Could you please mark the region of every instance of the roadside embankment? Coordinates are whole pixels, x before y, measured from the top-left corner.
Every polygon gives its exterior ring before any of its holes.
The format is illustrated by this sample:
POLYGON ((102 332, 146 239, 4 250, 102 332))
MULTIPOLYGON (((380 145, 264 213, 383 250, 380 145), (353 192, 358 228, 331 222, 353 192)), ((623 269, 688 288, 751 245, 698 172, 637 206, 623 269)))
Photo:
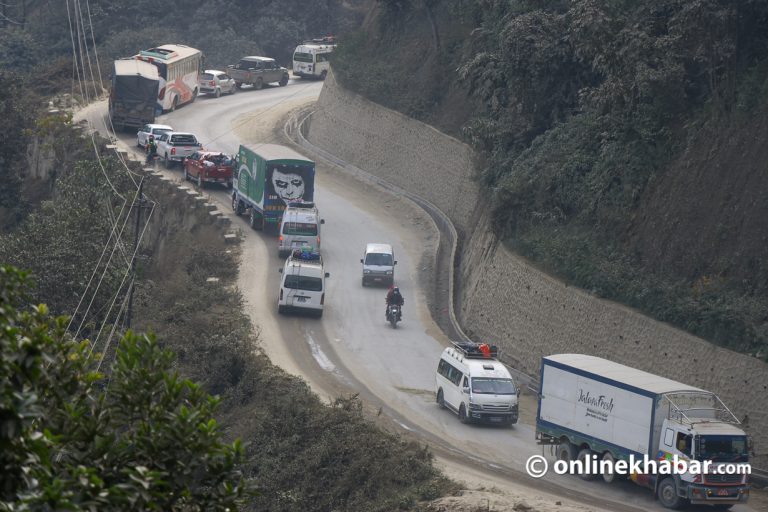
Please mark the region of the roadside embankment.
POLYGON ((408 192, 419 195, 442 210, 453 222, 459 235, 459 250, 454 265, 456 273, 455 312, 463 328, 472 338, 500 344, 507 360, 529 375, 537 374, 542 356, 555 353, 585 353, 609 359, 716 392, 731 409, 755 440, 757 467, 768 467, 768 365, 755 358, 724 349, 618 304, 600 299, 582 290, 570 287, 546 274, 506 248, 494 234, 482 200, 483 192, 475 180, 474 154, 469 147, 431 127, 380 106, 342 88, 329 76, 307 126, 307 140, 357 167, 408 192))

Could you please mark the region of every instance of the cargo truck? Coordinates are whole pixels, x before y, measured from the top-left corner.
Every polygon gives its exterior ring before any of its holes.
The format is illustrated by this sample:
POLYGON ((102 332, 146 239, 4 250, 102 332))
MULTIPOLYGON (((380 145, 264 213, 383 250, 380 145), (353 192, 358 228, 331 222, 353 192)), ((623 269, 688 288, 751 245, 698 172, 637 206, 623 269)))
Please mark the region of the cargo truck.
MULTIPOLYGON (((721 510, 748 500, 749 490, 747 470, 736 474, 720 474, 728 463, 745 467, 749 461, 750 441, 737 419, 715 394, 710 392, 597 357, 579 354, 559 354, 542 358, 540 389, 536 428, 537 443, 555 447, 557 459, 568 461, 589 459, 606 462, 641 460, 646 457, 655 461, 678 459, 687 463, 711 461, 709 472, 674 474, 657 469, 646 472, 630 472, 628 476, 634 483, 651 488, 664 507, 676 509, 689 503, 713 505, 721 510)), ((586 471, 578 476, 588 480, 600 476, 609 484, 621 475, 605 470, 601 475, 586 471)))
POLYGON ((313 202, 314 190, 315 163, 290 148, 272 144, 262 144, 251 147, 241 145, 237 156, 236 175, 233 182, 232 204, 233 211, 238 215, 249 212, 249 223, 253 229, 277 232, 285 209, 289 203, 302 202, 313 202))
POLYGON ((154 122, 157 108, 157 101, 160 79, 157 68, 151 64, 133 59, 122 59, 114 61, 111 79, 111 89, 109 99, 109 114, 113 125, 116 130, 123 130, 131 127, 138 128, 154 122))

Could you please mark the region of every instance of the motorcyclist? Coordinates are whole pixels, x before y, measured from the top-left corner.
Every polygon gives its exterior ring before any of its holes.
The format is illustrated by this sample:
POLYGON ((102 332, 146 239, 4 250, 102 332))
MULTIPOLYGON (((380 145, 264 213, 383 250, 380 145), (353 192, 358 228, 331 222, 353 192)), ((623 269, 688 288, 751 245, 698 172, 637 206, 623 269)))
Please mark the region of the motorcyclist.
POLYGON ((385 317, 388 318, 389 305, 397 305, 401 307, 400 312, 398 315, 398 320, 402 320, 402 307, 404 304, 404 299, 400 292, 399 287, 395 286, 390 288, 385 300, 386 304, 385 317))
POLYGON ((157 154, 157 144, 155 140, 154 135, 149 135, 146 148, 146 163, 152 163, 153 159, 157 154))

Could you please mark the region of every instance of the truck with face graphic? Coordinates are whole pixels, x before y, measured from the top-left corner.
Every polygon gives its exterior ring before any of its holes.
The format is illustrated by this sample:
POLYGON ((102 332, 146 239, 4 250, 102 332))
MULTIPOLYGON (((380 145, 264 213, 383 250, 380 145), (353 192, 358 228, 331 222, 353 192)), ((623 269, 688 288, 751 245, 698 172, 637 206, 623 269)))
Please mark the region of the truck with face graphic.
POLYGON ((288 147, 272 144, 259 144, 251 146, 241 145, 236 158, 236 170, 233 179, 232 207, 236 215, 249 213, 249 223, 253 229, 277 232, 282 219, 283 213, 289 203, 314 201, 314 187, 315 163, 288 147))

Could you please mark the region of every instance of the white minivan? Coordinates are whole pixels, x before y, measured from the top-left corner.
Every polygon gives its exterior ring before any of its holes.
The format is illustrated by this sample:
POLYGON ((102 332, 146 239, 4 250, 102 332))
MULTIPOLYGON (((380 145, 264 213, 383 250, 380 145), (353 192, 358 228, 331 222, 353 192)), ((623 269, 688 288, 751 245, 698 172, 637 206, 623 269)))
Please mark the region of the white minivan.
POLYGON ((290 203, 283 213, 282 219, 279 230, 278 245, 278 256, 283 256, 293 250, 302 247, 311 247, 319 253, 321 241, 320 227, 325 221, 319 217, 318 211, 314 203, 310 202, 290 203))
POLYGON ((517 423, 519 391, 508 369, 496 359, 498 352, 495 346, 484 345, 468 342, 454 342, 454 346, 444 349, 439 362, 436 374, 436 401, 440 407, 449 409, 458 415, 460 421, 467 423, 475 421, 511 425, 517 423))
POLYGON ((390 244, 382 243, 370 243, 366 245, 363 257, 360 261, 363 265, 362 272, 362 286, 374 283, 389 285, 394 284, 394 266, 398 263, 394 258, 393 248, 390 244))
POLYGON ((315 314, 317 317, 321 317, 323 313, 325 294, 325 279, 331 276, 325 272, 322 259, 319 253, 296 249, 286 260, 284 267, 279 270, 282 274, 279 291, 278 304, 278 312, 282 314, 289 311, 303 311, 315 314))

